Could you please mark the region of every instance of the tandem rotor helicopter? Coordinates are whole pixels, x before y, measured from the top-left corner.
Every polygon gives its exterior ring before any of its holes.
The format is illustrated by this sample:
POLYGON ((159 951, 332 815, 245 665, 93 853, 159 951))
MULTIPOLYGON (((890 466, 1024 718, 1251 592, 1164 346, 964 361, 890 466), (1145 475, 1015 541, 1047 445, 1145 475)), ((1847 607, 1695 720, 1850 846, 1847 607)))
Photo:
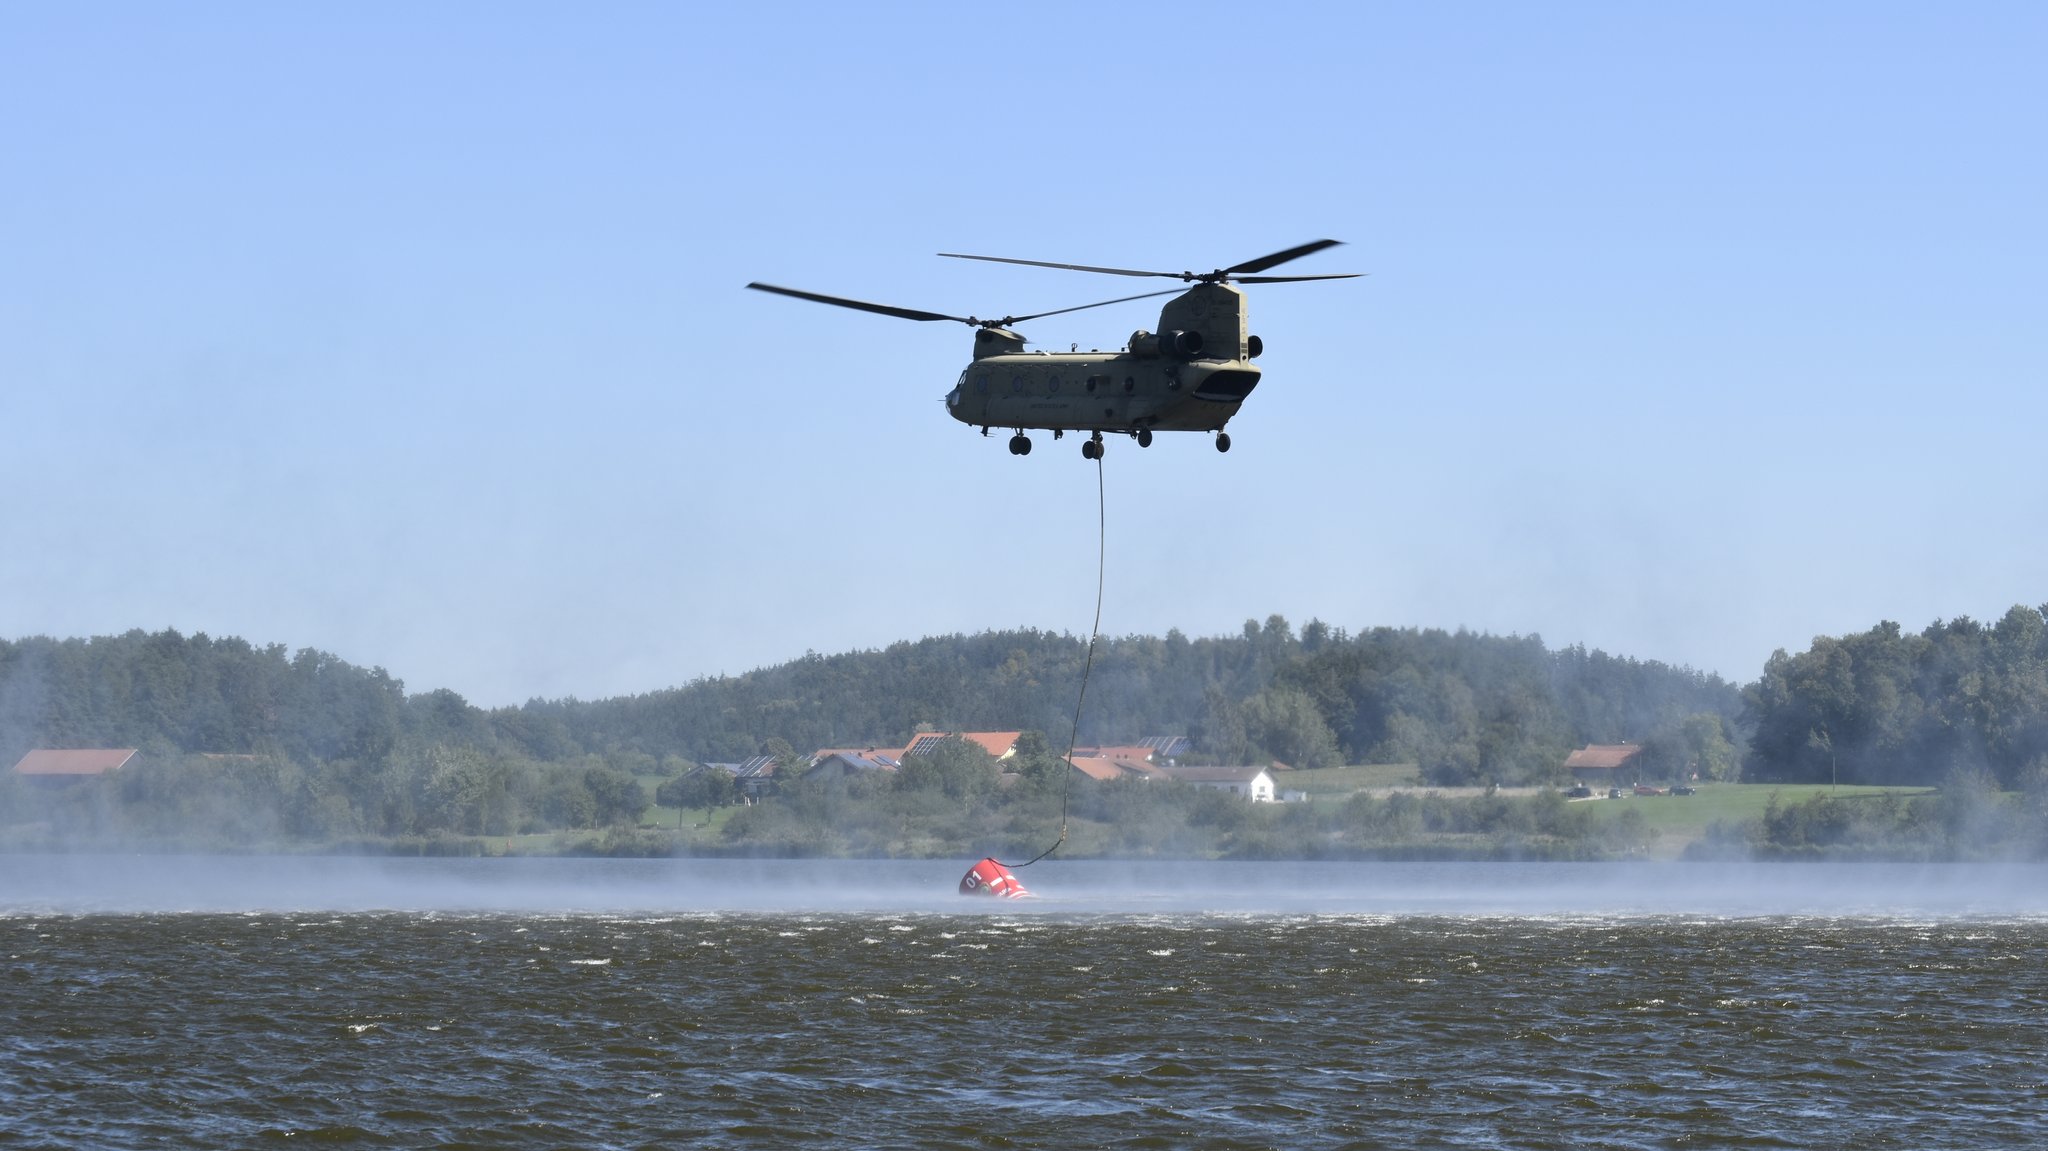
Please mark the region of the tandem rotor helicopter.
POLYGON ((944 401, 954 419, 982 429, 1011 428, 1010 453, 1027 456, 1033 447, 1026 430, 1049 429, 1057 440, 1070 430, 1090 434, 1081 451, 1085 459, 1101 459, 1104 434, 1127 434, 1147 448, 1158 431, 1213 432, 1216 450, 1227 453, 1232 443, 1224 428, 1260 380, 1261 370, 1250 362, 1263 352, 1262 340, 1248 332, 1244 293, 1231 285, 1356 278, 1361 274, 1261 275, 1265 271, 1341 243, 1326 238, 1207 273, 1146 271, 950 253, 941 256, 1124 276, 1174 278, 1193 285, 1039 313, 988 320, 890 306, 754 282, 748 288, 910 320, 960 322, 976 328, 973 360, 944 401), (1121 352, 1026 352, 1026 340, 1009 325, 1139 299, 1178 294, 1161 309, 1157 332, 1135 331, 1121 352))

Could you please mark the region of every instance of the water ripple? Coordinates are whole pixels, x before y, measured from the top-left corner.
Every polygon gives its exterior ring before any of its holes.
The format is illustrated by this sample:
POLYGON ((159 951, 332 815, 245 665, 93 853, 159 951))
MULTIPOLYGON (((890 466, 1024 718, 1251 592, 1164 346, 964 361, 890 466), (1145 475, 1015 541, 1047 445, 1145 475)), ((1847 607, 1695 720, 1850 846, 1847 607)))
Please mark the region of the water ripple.
POLYGON ((924 1146, 1321 1147, 1976 1146, 2040 1144, 2048 1133, 2048 973, 2040 963, 2048 924, 1913 925, 1874 919, 1649 919, 1625 922, 1317 916, 1283 918, 1166 914, 1009 917, 862 914, 618 916, 369 913, 332 916, 226 914, 35 916, 6 920, 0 943, 0 1143, 47 1147, 268 1146, 284 1139, 350 1146, 636 1147, 924 1146))

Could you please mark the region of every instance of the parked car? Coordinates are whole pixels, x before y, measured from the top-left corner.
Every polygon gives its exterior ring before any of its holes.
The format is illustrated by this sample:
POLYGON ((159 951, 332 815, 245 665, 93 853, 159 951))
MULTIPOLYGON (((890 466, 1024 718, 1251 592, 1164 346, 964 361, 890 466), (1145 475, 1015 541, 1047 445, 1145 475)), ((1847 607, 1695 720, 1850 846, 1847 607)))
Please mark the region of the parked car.
POLYGON ((1565 794, 1567 798, 1589 798, 1593 796, 1593 791, 1589 786, 1583 785, 1577 785, 1567 790, 1565 794))
POLYGON ((1645 784, 1639 783, 1634 786, 1633 791, 1636 796, 1655 796, 1665 794, 1661 789, 1645 784))
POLYGON ((1619 787, 1613 787, 1608 790, 1607 798, 1612 799, 1617 799, 1622 798, 1623 793, 1619 787))
POLYGON ((1670 790, 1669 794, 1676 796, 1690 796, 1696 794, 1696 788, 1689 785, 1680 784, 1673 786, 1670 790))

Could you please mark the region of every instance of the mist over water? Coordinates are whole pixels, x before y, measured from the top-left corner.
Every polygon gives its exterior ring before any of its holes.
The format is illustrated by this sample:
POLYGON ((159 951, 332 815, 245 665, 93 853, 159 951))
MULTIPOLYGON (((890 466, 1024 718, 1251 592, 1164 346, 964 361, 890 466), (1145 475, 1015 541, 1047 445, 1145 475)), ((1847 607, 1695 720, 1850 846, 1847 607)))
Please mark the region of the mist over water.
MULTIPOLYGON (((992 1146, 1262 1148, 1902 1147, 1919 1149, 2039 1146, 2048 1132, 2048 920, 1581 913, 1617 901, 1559 899, 1554 880, 1410 914, 1251 914, 1166 909, 1216 901, 1105 878, 1094 896, 1030 904, 954 897, 952 912, 713 910, 657 914, 645 889, 628 893, 607 864, 581 874, 606 877, 610 905, 645 902, 637 913, 210 911, 0 915, 0 1144, 54 1148, 340 1146, 715 1148, 992 1146), (1542 914, 1480 913, 1513 902, 1542 914)), ((482 881, 412 887, 413 896, 470 905, 508 894, 482 881)), ((436 869, 387 871, 386 899, 436 869)), ((1384 895, 1351 906, 1396 906, 1384 895)))
POLYGON ((699 912, 1058 915, 1182 914, 1525 917, 1598 916, 2025 918, 2048 916, 2048 864, 1357 863, 1047 860, 1017 873, 1035 897, 1025 900, 970 899, 955 891, 969 861, 795 860, 417 859, 336 857, 35 855, 0 857, 0 915, 315 912, 400 912, 666 915, 699 912))
POLYGON ((1174 1148, 2032 1146, 2048 1131, 2048 876, 2040 866, 1051 862, 1020 873, 1041 898, 1011 901, 954 894, 968 861, 781 861, 0 856, 0 1144, 46 1147, 279 1145, 560 1147, 1143 1146, 1174 1148))

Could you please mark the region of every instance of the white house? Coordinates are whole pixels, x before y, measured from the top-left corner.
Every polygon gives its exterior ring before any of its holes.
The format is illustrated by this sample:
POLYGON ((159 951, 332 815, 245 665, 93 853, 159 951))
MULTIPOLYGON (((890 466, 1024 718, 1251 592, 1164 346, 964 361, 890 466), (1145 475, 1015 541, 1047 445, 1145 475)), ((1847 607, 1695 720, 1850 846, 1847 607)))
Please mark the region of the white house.
POLYGON ((1253 802, 1275 802, 1275 782, 1266 768, 1254 766, 1239 766, 1235 767, 1205 766, 1183 767, 1176 766, 1161 769, 1168 777, 1196 786, 1233 792, 1253 802))

